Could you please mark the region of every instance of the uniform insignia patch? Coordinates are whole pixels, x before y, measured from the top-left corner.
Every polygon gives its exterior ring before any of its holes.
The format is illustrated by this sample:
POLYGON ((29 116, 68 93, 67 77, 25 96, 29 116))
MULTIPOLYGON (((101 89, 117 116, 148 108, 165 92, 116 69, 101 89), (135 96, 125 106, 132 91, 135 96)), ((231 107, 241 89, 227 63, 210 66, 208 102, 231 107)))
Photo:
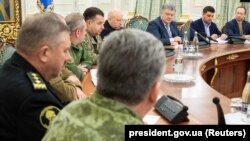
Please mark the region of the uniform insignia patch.
POLYGON ((54 106, 48 106, 46 107, 41 111, 39 119, 40 119, 40 122, 43 127, 47 129, 49 125, 56 116, 60 111, 60 109, 54 106))
POLYGON ((31 82, 34 89, 35 90, 47 90, 47 88, 43 80, 42 79, 39 74, 32 72, 28 72, 27 74, 31 82))

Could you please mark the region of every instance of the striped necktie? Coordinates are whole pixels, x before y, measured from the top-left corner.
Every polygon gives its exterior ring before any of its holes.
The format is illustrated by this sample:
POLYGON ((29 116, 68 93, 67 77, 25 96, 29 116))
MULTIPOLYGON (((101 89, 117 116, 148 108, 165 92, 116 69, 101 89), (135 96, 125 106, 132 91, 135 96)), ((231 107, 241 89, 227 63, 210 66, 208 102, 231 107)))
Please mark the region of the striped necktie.
POLYGON ((166 27, 169 37, 172 38, 172 33, 170 29, 170 25, 168 25, 170 24, 166 25, 166 27))

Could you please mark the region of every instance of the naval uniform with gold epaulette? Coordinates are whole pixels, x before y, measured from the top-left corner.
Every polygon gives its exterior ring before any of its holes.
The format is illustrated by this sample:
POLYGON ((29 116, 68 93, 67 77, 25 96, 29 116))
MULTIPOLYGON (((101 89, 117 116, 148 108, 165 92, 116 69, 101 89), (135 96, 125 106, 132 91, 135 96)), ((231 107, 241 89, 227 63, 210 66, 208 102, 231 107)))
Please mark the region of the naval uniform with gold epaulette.
POLYGON ((3 66, 0 70, 0 82, 1 80, 0 89, 0 141, 40 141, 44 135, 49 124, 52 119, 57 115, 59 111, 63 106, 60 100, 54 95, 51 87, 47 81, 42 77, 36 69, 17 53, 14 54, 3 66))

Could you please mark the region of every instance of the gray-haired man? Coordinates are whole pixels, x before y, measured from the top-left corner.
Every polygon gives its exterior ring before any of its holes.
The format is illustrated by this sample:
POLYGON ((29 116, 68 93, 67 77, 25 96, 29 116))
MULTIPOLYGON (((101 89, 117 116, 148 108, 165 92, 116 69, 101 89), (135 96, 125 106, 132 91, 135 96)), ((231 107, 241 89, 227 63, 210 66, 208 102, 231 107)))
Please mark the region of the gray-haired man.
POLYGON ((182 36, 177 27, 177 25, 175 21, 173 21, 173 19, 175 15, 176 10, 173 4, 164 4, 161 9, 161 15, 157 18, 149 23, 148 28, 147 26, 147 31, 151 33, 160 40, 161 40, 164 45, 176 45, 181 42, 181 36, 182 36))

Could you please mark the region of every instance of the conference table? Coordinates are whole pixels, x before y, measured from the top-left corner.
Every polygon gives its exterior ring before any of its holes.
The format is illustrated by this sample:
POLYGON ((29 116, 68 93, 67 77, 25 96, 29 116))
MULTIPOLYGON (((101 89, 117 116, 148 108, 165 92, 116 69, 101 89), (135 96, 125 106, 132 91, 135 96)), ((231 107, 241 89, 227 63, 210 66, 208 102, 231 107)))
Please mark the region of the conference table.
MULTIPOLYGON (((174 97, 181 101, 184 105, 188 106, 188 117, 189 121, 181 122, 180 124, 188 125, 197 124, 218 124, 217 110, 216 106, 212 101, 214 97, 218 97, 224 113, 230 113, 231 111, 230 102, 231 104, 231 98, 240 97, 246 80, 246 75, 248 70, 250 66, 250 45, 246 44, 211 44, 208 48, 199 49, 199 53, 203 56, 196 58, 186 58, 183 60, 184 64, 184 74, 191 76, 195 79, 190 82, 179 83, 168 81, 163 80, 161 87, 160 96, 165 95, 169 95, 174 97)), ((82 82, 85 94, 90 95, 95 91, 95 87, 92 82, 90 73, 88 73, 82 82)), ((154 107, 146 115, 153 116, 161 116, 154 124, 169 124, 171 123, 167 120, 157 112, 154 107)), ((173 64, 176 56, 174 55, 166 58, 166 65, 165 74, 169 74, 173 73, 173 64)))

